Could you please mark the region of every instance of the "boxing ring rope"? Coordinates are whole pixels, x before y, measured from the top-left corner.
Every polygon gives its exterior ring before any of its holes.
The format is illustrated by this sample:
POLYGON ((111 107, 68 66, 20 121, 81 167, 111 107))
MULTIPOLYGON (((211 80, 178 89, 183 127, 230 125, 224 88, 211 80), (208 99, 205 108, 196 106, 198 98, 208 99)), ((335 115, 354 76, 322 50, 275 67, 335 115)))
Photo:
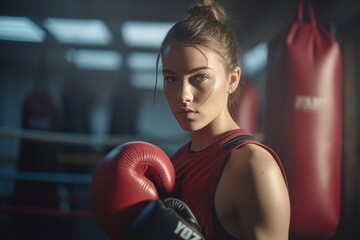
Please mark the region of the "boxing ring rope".
POLYGON ((56 143, 63 143, 81 145, 94 145, 111 146, 115 146, 125 142, 134 141, 143 141, 150 142, 154 144, 162 145, 164 144, 168 145, 179 144, 184 143, 188 138, 185 136, 181 136, 174 138, 155 138, 147 137, 136 135, 126 135, 112 136, 84 134, 79 134, 59 132, 55 132, 34 130, 15 128, 0 127, 0 137, 8 137, 25 139, 30 140, 42 141, 56 143))
POLYGON ((92 211, 86 210, 62 210, 51 208, 26 207, 12 207, 9 206, 5 207, 1 207, 0 210, 0 214, 9 214, 28 215, 32 215, 50 217, 57 217, 76 218, 92 218, 94 217, 92 211))
POLYGON ((69 173, 61 173, 39 172, 21 172, 5 171, 1 170, 0 173, 0 179, 3 180, 18 180, 31 181, 46 182, 61 183, 90 184, 91 180, 91 174, 69 173))
MULTIPOLYGON (((36 182, 42 182, 58 184, 76 184, 89 185, 91 181, 91 174, 69 173, 59 173, 37 172, 17 172, 0 170, 0 181, 18 180, 36 182)), ((79 218, 92 218, 93 214, 91 210, 86 210, 55 208, 46 207, 18 206, 14 207, 3 203, 6 202, 10 202, 16 197, 12 196, 5 197, 0 195, 0 214, 34 215, 39 216, 56 217, 79 218)), ((89 201, 89 198, 84 197, 64 196, 48 196, 39 198, 39 196, 33 197, 25 195, 21 195, 16 198, 23 200, 45 200, 48 202, 60 200, 60 201, 80 203, 89 201)))
MULTIPOLYGON (((83 134, 45 131, 25 129, 18 128, 0 127, 0 138, 13 138, 34 141, 51 143, 75 145, 96 146, 103 146, 114 147, 125 142, 136 141, 144 141, 153 143, 160 146, 177 146, 186 142, 187 136, 180 136, 176 138, 154 138, 135 135, 118 135, 114 136, 83 134)), ((72 173, 50 172, 37 172, 6 170, 0 168, 0 181, 21 181, 38 182, 60 184, 64 184, 89 185, 91 182, 92 174, 88 173, 72 173)), ((31 215, 50 217, 81 218, 94 218, 91 209, 81 210, 83 209, 68 209, 44 207, 20 206, 12 206, 6 203, 12 200, 15 196, 0 196, 0 214, 31 215)), ((50 196, 45 199, 51 199, 73 201, 78 201, 79 197, 50 196)), ((18 196, 23 200, 29 199, 29 196, 18 196)), ((90 199, 81 199, 88 201, 90 199)))

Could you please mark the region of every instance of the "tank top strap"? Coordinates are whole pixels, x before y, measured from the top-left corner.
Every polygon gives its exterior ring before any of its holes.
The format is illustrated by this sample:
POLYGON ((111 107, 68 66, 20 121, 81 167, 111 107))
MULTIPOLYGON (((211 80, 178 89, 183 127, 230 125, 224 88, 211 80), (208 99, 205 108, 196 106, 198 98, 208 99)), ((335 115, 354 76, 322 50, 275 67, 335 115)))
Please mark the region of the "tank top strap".
POLYGON ((242 147, 243 145, 252 143, 262 147, 268 151, 274 158, 276 162, 277 162, 282 173, 287 186, 289 184, 288 183, 284 168, 280 159, 276 152, 273 149, 266 145, 258 141, 252 134, 247 131, 243 129, 237 129, 228 133, 226 137, 224 138, 222 143, 222 147, 225 153, 227 154, 234 150, 235 149, 242 147))
POLYGON ((222 139, 221 144, 223 151, 227 153, 232 151, 234 149, 241 147, 243 144, 256 141, 256 139, 251 133, 244 129, 236 129, 227 133, 225 137, 222 139))

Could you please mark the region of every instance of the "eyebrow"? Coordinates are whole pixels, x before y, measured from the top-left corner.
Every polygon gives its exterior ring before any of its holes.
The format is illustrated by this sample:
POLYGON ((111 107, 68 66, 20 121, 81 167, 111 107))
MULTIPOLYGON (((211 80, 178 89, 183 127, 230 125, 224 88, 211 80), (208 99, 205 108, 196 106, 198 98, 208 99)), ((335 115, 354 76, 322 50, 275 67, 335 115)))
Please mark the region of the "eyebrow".
MULTIPOLYGON (((200 67, 194 68, 187 72, 189 73, 193 73, 199 71, 199 70, 210 69, 212 70, 213 68, 206 66, 202 66, 204 67, 200 67)), ((162 73, 175 74, 176 74, 176 72, 172 70, 168 69, 164 69, 163 68, 162 73)))

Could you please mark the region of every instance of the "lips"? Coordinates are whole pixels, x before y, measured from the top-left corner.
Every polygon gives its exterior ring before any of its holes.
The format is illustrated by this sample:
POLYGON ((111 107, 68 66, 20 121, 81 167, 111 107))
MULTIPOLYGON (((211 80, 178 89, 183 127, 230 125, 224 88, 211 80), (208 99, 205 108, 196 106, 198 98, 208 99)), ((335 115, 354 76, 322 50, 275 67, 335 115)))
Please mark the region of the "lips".
POLYGON ((193 117, 193 116, 198 112, 192 109, 186 108, 181 108, 180 110, 176 112, 177 115, 183 117, 183 118, 187 118, 189 119, 193 117))

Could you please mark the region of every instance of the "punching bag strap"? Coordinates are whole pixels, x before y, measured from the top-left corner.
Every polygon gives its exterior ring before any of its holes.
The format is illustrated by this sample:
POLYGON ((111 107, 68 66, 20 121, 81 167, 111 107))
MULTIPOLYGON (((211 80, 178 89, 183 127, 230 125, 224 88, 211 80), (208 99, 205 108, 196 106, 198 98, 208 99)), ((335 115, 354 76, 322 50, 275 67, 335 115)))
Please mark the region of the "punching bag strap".
POLYGON ((316 26, 316 20, 315 16, 314 11, 311 0, 299 0, 298 13, 298 21, 301 25, 304 21, 304 9, 306 4, 307 6, 307 12, 309 19, 310 23, 315 26, 316 26))

